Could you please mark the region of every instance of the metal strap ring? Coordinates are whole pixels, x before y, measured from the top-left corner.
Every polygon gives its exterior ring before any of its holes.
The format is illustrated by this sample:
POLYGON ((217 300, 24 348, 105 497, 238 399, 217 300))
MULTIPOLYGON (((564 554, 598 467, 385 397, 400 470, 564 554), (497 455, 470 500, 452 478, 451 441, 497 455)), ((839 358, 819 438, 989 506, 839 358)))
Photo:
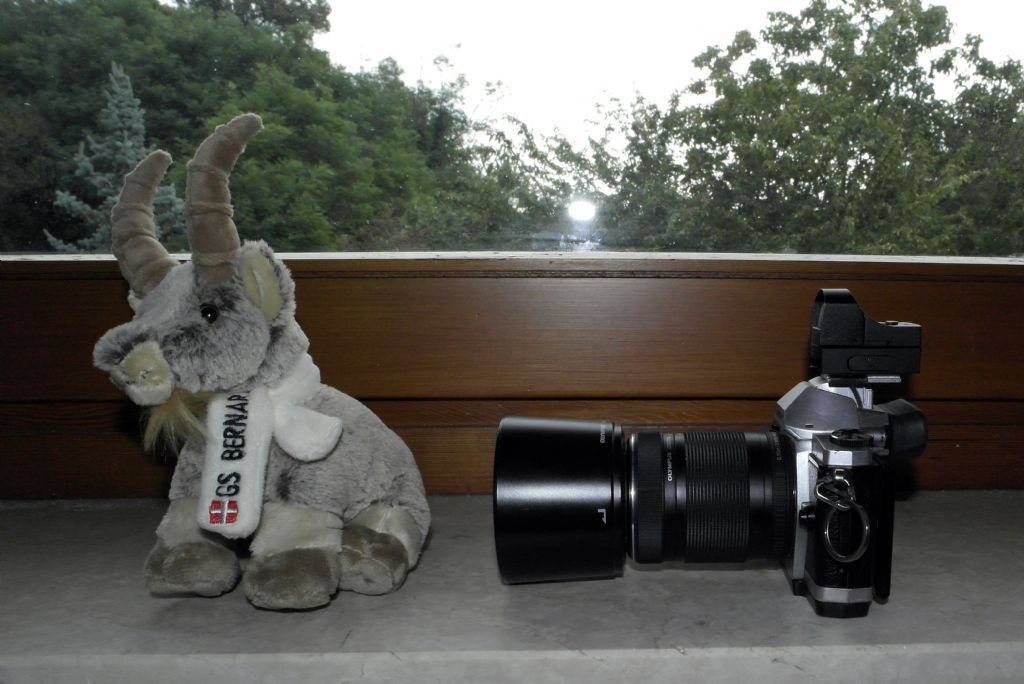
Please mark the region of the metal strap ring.
POLYGON ((859 560, 867 550, 870 540, 870 521, 867 513, 863 507, 855 502, 850 502, 851 506, 858 514, 863 527, 863 531, 859 545, 853 553, 846 555, 839 553, 835 548, 830 536, 830 522, 838 509, 830 507, 823 522, 825 547, 828 553, 832 558, 841 563, 850 563, 859 560))
POLYGON ((846 478, 843 470, 839 469, 833 474, 827 475, 818 482, 815 488, 816 498, 832 508, 845 512, 855 504, 856 498, 854 487, 846 478), (838 491, 841 486, 845 490, 842 492, 838 491))

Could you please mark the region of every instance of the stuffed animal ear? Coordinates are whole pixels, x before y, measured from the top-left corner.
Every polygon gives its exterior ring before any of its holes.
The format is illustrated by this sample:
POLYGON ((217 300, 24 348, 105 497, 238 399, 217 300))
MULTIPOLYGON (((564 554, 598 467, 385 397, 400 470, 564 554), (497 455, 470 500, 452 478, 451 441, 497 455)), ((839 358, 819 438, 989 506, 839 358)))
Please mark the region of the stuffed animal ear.
POLYGON ((241 249, 236 262, 237 275, 240 279, 247 298, 260 309, 268 321, 274 321, 288 305, 292 297, 293 286, 290 275, 285 267, 277 261, 269 247, 263 242, 247 242, 241 249))

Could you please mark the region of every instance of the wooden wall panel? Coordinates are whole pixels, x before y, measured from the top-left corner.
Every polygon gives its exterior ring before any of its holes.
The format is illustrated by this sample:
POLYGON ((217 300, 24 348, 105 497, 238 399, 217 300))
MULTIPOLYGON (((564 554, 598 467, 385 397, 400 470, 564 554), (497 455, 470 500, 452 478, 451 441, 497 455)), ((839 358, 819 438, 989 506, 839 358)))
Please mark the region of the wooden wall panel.
MULTIPOLYGON (((650 278, 615 279, 535 278, 499 279, 491 278, 425 279, 411 287, 408 278, 382 280, 344 279, 300 282, 301 322, 310 330, 316 356, 328 379, 362 397, 536 397, 540 398, 777 397, 805 373, 809 313, 815 293, 829 282, 650 278)), ((859 282, 854 293, 868 312, 879 318, 900 318, 922 323, 926 332, 922 373, 914 381, 915 396, 931 398, 1021 398, 1021 384, 1001 366, 1017 356, 1019 340, 1024 336, 1024 284, 917 282, 907 283, 859 282)))
MULTIPOLYGON (((804 278, 744 274, 740 277, 689 277, 685 269, 670 275, 640 271, 635 275, 568 277, 561 272, 493 273, 468 272, 458 277, 438 277, 432 273, 337 273, 329 277, 297 269, 299 317, 327 381, 360 398, 556 398, 777 397, 804 373, 810 305, 819 287, 846 285, 811 274, 804 278)), ((1024 279, 950 281, 939 271, 912 279, 856 280, 852 287, 863 307, 874 317, 908 319, 925 326, 925 346, 922 373, 914 379, 913 393, 920 398, 1022 398, 1018 340, 1024 335, 1024 279)), ((0 341, 0 396, 37 401, 116 399, 119 393, 91 365, 91 347, 106 329, 129 318, 124 285, 113 271, 105 279, 19 279, 8 273, 2 282, 7 328, 0 341)))
MULTIPOLYGON (((290 259, 297 283, 300 319, 326 381, 366 401, 411 444, 431 492, 487 492, 495 425, 502 416, 514 413, 609 418, 639 429, 753 429, 770 421, 772 402, 803 376, 810 305, 819 287, 850 287, 869 315, 921 322, 925 341, 922 373, 910 382, 910 397, 926 408, 932 423, 932 444, 913 470, 916 486, 928 488, 1024 487, 1024 406, 1022 336, 1024 332, 1024 267, 1019 263, 975 263, 735 259, 480 257, 452 259, 290 259)), ((124 286, 112 261, 32 262, 0 260, 0 300, 6 315, 0 342, 0 498, 159 496, 166 490, 170 465, 138 453, 138 413, 91 363, 91 346, 107 328, 129 319, 124 286)))
MULTIPOLYGON (((497 423, 506 414, 613 420, 631 431, 760 430, 772 420, 773 400, 604 401, 544 400, 506 401, 433 401, 369 401, 370 407, 397 431, 415 453, 428 490, 437 494, 489 493, 491 485, 493 449, 497 423)), ((29 409, 5 410, 0 423, 0 442, 3 446, 0 498, 157 497, 166 493, 174 462, 164 455, 143 455, 139 441, 136 411, 122 402, 50 405, 49 420, 25 412, 29 409)), ((1017 488, 1024 486, 1024 432, 1020 428, 1024 402, 923 402, 918 403, 930 419, 930 445, 903 483, 906 488, 942 489, 1017 488)))

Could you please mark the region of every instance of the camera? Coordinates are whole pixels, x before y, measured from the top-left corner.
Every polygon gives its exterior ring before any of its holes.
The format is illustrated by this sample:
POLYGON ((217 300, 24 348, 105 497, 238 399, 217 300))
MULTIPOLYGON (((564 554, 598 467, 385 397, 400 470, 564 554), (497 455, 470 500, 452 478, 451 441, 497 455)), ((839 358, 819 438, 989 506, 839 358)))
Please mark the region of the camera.
POLYGON ((627 553, 637 564, 670 561, 732 563, 756 558, 780 561, 795 595, 806 595, 817 614, 830 617, 864 617, 873 601, 883 602, 889 597, 897 472, 922 453, 927 441, 927 418, 904 398, 876 404, 875 393, 920 370, 921 327, 912 323, 871 320, 846 289, 823 289, 814 300, 810 330, 810 376, 778 400, 771 426, 760 432, 627 432, 610 421, 505 417, 498 427, 494 463, 494 530, 499 571, 505 583, 611 578, 622 574, 627 553))

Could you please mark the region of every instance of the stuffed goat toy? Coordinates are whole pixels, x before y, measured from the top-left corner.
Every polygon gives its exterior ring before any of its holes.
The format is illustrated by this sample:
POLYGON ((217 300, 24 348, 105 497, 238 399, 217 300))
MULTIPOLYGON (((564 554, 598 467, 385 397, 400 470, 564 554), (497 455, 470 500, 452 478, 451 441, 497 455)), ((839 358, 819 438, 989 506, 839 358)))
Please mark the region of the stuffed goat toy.
POLYGON ((304 609, 325 605, 339 588, 378 595, 397 589, 417 562, 431 520, 421 479, 410 450, 378 417, 356 400, 320 382, 319 371, 308 354, 309 341, 295 320, 294 284, 288 270, 263 241, 240 243, 233 217, 227 178, 248 140, 263 127, 259 116, 247 113, 218 128, 200 146, 188 166, 185 208, 192 262, 177 263, 156 239, 151 204, 171 157, 164 151, 153 152, 128 175, 112 216, 112 248, 129 287, 134 319, 107 332, 95 346, 94 361, 138 405, 152 407, 146 438, 161 430, 186 433, 172 480, 168 510, 157 530, 157 541, 145 562, 146 585, 155 594, 220 595, 234 588, 242 572, 234 540, 252 539, 242 582, 247 597, 257 608, 304 609))

